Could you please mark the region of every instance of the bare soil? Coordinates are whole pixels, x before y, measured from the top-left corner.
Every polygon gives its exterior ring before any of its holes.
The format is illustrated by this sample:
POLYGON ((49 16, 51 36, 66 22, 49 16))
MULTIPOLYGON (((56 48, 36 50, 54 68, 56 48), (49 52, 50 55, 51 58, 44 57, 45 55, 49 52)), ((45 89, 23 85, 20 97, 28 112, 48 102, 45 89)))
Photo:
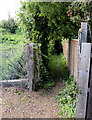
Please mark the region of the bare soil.
POLYGON ((28 90, 23 88, 15 87, 10 87, 0 88, 0 91, 2 91, 2 95, 0 95, 1 98, 2 96, 2 117, 5 118, 58 118, 59 116, 58 117, 59 107, 57 101, 55 98, 55 97, 59 92, 62 86, 62 83, 60 82, 59 81, 53 89, 48 91, 49 90, 40 90, 36 92, 31 92, 28 90))

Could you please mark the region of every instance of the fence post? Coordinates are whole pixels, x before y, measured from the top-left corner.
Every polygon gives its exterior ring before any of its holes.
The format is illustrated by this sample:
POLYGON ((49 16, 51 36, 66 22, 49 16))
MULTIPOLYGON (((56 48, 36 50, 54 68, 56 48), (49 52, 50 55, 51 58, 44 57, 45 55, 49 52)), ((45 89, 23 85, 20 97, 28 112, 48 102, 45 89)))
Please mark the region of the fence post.
POLYGON ((27 72, 28 82, 28 89, 31 91, 35 89, 35 71, 34 58, 34 43, 31 43, 26 45, 26 50, 25 48, 26 52, 25 50, 26 54, 25 52, 26 55, 25 57, 26 63, 27 72))

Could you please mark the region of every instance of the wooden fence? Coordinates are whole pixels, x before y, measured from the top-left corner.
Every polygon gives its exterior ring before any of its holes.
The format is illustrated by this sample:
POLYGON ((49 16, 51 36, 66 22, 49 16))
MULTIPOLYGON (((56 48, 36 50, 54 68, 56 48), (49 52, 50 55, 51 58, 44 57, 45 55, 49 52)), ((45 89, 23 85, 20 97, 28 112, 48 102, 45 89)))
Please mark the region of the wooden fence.
POLYGON ((64 47, 63 51, 65 56, 67 60, 68 65, 70 72, 71 75, 72 73, 77 81, 78 90, 79 92, 77 96, 78 100, 76 106, 76 118, 82 118, 86 120, 90 118, 92 119, 92 43, 87 43, 87 22, 82 22, 81 24, 81 28, 78 33, 78 40, 76 41, 77 40, 72 40, 66 43, 64 43, 64 47))
POLYGON ((68 66, 70 73, 70 74, 74 75, 75 79, 77 79, 77 73, 78 59, 78 46, 79 42, 78 39, 72 39, 71 41, 65 42, 64 41, 63 47, 64 45, 63 50, 64 54, 66 58, 68 66))
MULTIPOLYGON (((92 118, 92 47, 91 47, 91 62, 90 62, 89 84, 88 84, 88 87, 89 87, 89 92, 88 92, 88 101, 87 101, 87 113, 86 114, 88 114, 86 115, 87 118, 92 118)), ((92 46, 92 45, 91 45, 92 46)))
POLYGON ((91 79, 92 75, 91 69, 92 67, 91 55, 92 49, 92 45, 91 43, 87 43, 87 27, 88 23, 86 22, 82 22, 81 24, 81 28, 78 33, 79 44, 78 51, 78 68, 77 81, 77 85, 79 88, 78 101, 76 105, 76 117, 79 118, 84 118, 86 120, 90 118, 92 119, 92 109, 91 111, 92 105, 92 100, 91 102, 92 96, 92 77, 91 79))

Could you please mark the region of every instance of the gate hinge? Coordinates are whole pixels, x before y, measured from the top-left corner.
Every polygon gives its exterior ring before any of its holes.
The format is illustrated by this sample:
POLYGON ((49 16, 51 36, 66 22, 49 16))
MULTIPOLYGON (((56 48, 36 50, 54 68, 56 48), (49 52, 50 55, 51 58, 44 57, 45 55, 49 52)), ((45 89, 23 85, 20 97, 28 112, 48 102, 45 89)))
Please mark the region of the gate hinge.
POLYGON ((91 59, 92 57, 92 52, 91 54, 91 59))
POLYGON ((90 88, 88 88, 87 92, 90 93, 90 88))

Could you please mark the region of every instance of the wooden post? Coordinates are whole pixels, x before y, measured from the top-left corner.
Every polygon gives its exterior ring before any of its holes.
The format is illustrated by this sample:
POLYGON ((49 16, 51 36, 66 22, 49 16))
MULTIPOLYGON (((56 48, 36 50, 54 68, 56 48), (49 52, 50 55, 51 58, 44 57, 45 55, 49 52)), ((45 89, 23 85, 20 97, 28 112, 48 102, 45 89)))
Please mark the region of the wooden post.
POLYGON ((81 43, 81 54, 79 49, 79 54, 78 58, 79 56, 78 60, 79 58, 78 63, 78 73, 77 84, 79 87, 79 92, 81 92, 81 94, 78 94, 78 101, 76 105, 76 118, 85 118, 86 114, 86 109, 87 99, 88 85, 89 75, 90 63, 91 49, 91 43, 81 43))
MULTIPOLYGON (((89 76, 90 74, 89 81, 89 86, 88 99, 87 112, 87 116, 86 114, 87 120, 89 120, 89 118, 92 118, 92 47, 91 48, 91 59, 90 66, 91 64, 90 69, 90 71, 89 76)), ((92 46, 92 42, 91 45, 92 46)))
POLYGON ((81 43, 86 42, 87 42, 87 22, 81 22, 81 27, 78 32, 78 38, 80 45, 81 48, 81 43))
POLYGON ((31 44, 27 44, 26 47, 26 58, 25 56, 26 64, 27 71, 28 81, 28 89, 31 91, 35 89, 35 72, 34 59, 34 43, 29 43, 31 44))

